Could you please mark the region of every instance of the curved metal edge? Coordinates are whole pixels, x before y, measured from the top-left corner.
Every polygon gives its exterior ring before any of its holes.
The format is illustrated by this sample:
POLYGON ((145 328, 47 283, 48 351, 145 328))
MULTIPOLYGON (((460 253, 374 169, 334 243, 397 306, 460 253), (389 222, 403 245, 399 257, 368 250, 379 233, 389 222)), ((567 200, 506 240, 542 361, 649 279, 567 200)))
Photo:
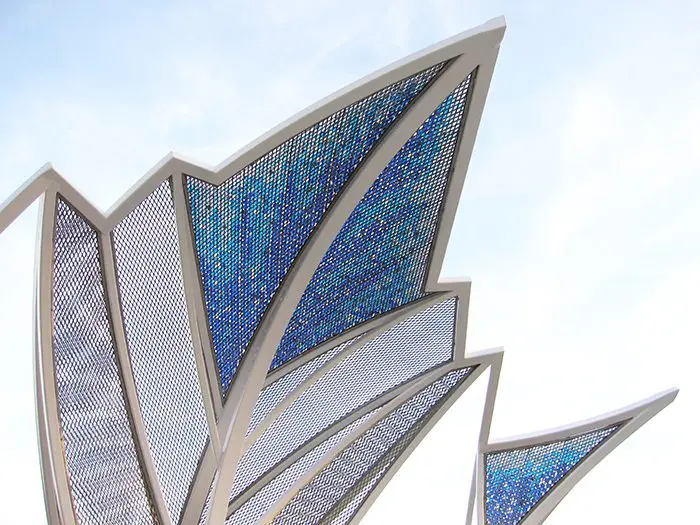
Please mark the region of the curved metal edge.
POLYGON ((299 356, 282 365, 266 376, 264 387, 268 386, 329 350, 379 327, 384 325, 388 319, 392 318, 396 312, 425 300, 431 296, 412 302, 368 320, 355 326, 336 336, 327 340, 313 348, 304 352, 299 356))
MULTIPOLYGON (((362 518, 387 485, 419 444, 456 401, 477 378, 488 369, 489 376, 479 439, 485 434, 487 435, 490 427, 498 381, 504 353, 502 348, 495 348, 478 352, 461 359, 461 363, 471 362, 475 359, 482 359, 481 372, 475 375, 467 385, 462 384, 438 410, 416 436, 411 443, 391 466, 358 509, 350 522, 354 525, 360 522, 362 518)), ((464 364, 461 364, 455 368, 463 368, 464 364)))
POLYGON ((481 52, 497 45, 501 41, 505 28, 505 20, 502 16, 490 20, 481 25, 442 41, 393 63, 373 73, 326 97, 289 119, 221 163, 217 169, 225 178, 229 178, 245 166, 276 146, 292 137, 295 133, 292 128, 305 128, 346 106, 400 80, 443 61, 467 52, 481 52))
POLYGON ((51 475, 43 480, 45 491, 49 493, 48 501, 56 502, 57 508, 48 508, 48 519, 53 519, 52 524, 72 525, 76 523, 64 452, 54 371, 53 338, 53 308, 52 303, 53 263, 57 193, 55 188, 49 186, 45 192, 39 227, 39 246, 37 264, 37 279, 36 283, 37 297, 36 327, 38 343, 36 349, 36 357, 39 364, 41 384, 37 386, 41 393, 37 400, 41 399, 45 405, 36 411, 43 411, 45 422, 44 433, 40 425, 39 432, 42 465, 50 466, 51 475))
MULTIPOLYGON (((484 41, 479 40, 479 34, 474 35, 474 47, 467 46, 467 51, 455 59, 411 107, 368 158, 366 163, 338 199, 332 210, 324 219, 299 256, 297 266, 291 270, 283 286, 274 299, 239 368, 239 379, 232 386, 231 397, 235 404, 229 412, 225 404, 223 422, 226 429, 218 477, 214 489, 208 524, 219 524, 225 520, 229 497, 238 462, 240 458, 250 417, 257 397, 264 383, 268 368, 287 325, 308 283, 330 244, 357 204, 381 172, 403 145, 452 91, 463 80, 486 60, 495 60, 491 33, 484 33, 484 41), (230 420, 225 417, 227 412, 237 414, 230 420), (476 42, 483 45, 485 40, 491 47, 479 47, 476 42)), ((465 127, 478 126, 478 121, 467 111, 465 127)), ((451 185, 457 179, 464 179, 465 173, 455 173, 451 185)), ((429 293, 436 284, 429 282, 425 288, 429 293)))
MULTIPOLYGON (((170 153, 159 162, 139 181, 105 214, 101 213, 49 164, 43 167, 35 176, 0 207, 0 232, 48 187, 53 186, 58 187, 65 200, 77 207, 100 233, 107 233, 147 197, 161 183, 174 172, 185 173, 213 184, 220 184, 248 164, 310 125, 388 85, 437 63, 462 55, 462 63, 471 59, 474 69, 477 65, 484 66, 484 57, 488 58, 490 50, 498 46, 505 30, 505 20, 500 17, 408 57, 376 72, 341 90, 303 111, 252 143, 214 169, 191 161, 182 156, 170 153)), ((472 100, 466 127, 477 127, 478 123, 470 115, 474 112, 472 100)), ((191 502, 201 513, 208 487, 198 502, 191 502)), ((387 137, 383 139, 384 143, 397 143, 398 130, 394 130, 393 138, 387 137)), ((467 140, 463 138, 460 152, 464 150, 467 140)), ((398 140, 397 150, 405 141, 398 140)), ((385 155, 391 148, 383 147, 385 155)), ((384 161, 385 166, 393 154, 384 161)), ((212 478, 206 474, 202 479, 212 478)), ((345 207, 341 203, 336 209, 345 207)), ((432 89, 433 95, 439 90, 432 89)), ((209 463, 204 457, 203 464, 209 463)))
POLYGON ((465 123, 462 128, 461 136, 458 143, 458 147, 452 169, 454 175, 448 188, 447 193, 441 213, 439 227, 431 251, 431 257, 427 274, 427 283, 434 283, 438 281, 451 232, 473 150, 500 48, 498 44, 484 52, 484 57, 480 62, 470 90, 465 113, 465 123))
POLYGON ((132 436, 144 477, 143 481, 147 492, 151 496, 153 505, 159 522, 163 525, 170 525, 171 521, 168 507, 165 501, 160 480, 155 467, 144 422, 132 369, 130 356, 123 322, 121 302, 117 280, 112 235, 108 234, 98 233, 102 274, 105 291, 106 307, 110 321, 116 356, 128 416, 131 424, 132 436))
MULTIPOLYGON (((290 393, 284 399, 259 425, 266 427, 250 434, 246 441, 246 451, 255 441, 297 398, 320 378, 349 356, 360 349, 367 343, 389 330, 401 322, 435 305, 451 298, 455 298, 458 306, 461 299, 458 293, 441 293, 392 311, 393 315, 384 317, 385 321, 378 327, 365 333, 361 338, 323 365, 290 393)), ((427 370, 387 391, 359 407, 343 418, 313 437, 263 474, 252 484, 229 504, 228 516, 241 506, 273 478, 295 461, 317 445, 358 418, 389 401, 438 368, 445 365, 442 364, 427 370)), ((454 343, 451 361, 456 361, 454 343)))
MULTIPOLYGON (((41 337, 39 323, 39 304, 40 284, 41 280, 39 258, 35 267, 33 308, 34 364, 35 407, 37 422, 37 433, 45 508, 49 525, 61 523, 59 516, 60 512, 59 503, 57 499, 57 482, 53 468, 50 451, 49 425, 46 412, 47 407, 44 392, 44 379, 42 371, 43 367, 41 337)), ((44 194, 41 198, 39 209, 36 254, 41 253, 42 240, 44 229, 42 225, 48 219, 47 214, 47 201, 51 196, 44 194)))
MULTIPOLYGON (((474 369, 455 392, 463 392, 488 368, 493 360, 497 358, 497 353, 486 352, 475 354, 469 357, 455 360, 428 373, 407 385, 403 391, 379 410, 374 416, 370 418, 342 440, 328 452, 276 501, 259 523, 270 523, 274 518, 305 485, 356 439, 396 408, 405 402, 418 392, 453 370, 469 367, 474 367, 474 369)), ((452 397, 456 398, 453 393, 452 397)))
POLYGON ((323 376, 365 345, 403 321, 426 310, 435 305, 453 297, 457 300, 457 309, 459 302, 459 298, 456 294, 440 293, 391 311, 389 315, 383 317, 382 325, 366 332, 357 340, 316 370, 284 397, 280 403, 264 418, 260 421, 251 434, 247 436, 244 446, 243 455, 258 438, 273 424, 275 420, 309 388, 323 376))
POLYGON ((543 497, 521 522, 521 525, 540 525, 577 483, 613 450, 674 400, 679 390, 674 388, 660 393, 630 406, 587 420, 546 431, 492 442, 479 452, 477 477, 480 489, 478 497, 479 524, 485 524, 485 499, 484 495, 485 477, 485 455, 494 452, 534 446, 555 442, 615 425, 621 425, 621 427, 597 447, 578 464, 543 497))
POLYGON ((193 237, 186 200, 183 177, 183 173, 173 173, 171 187, 176 218, 181 266, 187 306, 189 324, 194 350, 200 389, 208 422, 210 438, 217 458, 221 455, 221 447, 216 420, 222 409, 220 385, 216 371, 217 369, 207 326, 208 322, 199 276, 193 237))

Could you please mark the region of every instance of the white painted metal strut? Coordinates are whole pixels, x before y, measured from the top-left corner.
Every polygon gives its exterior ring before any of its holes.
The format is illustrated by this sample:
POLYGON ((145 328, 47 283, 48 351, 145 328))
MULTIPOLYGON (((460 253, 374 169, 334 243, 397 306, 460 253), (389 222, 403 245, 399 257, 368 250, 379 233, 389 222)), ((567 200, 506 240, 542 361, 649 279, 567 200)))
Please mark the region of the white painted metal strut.
POLYGON ((53 332, 52 319, 41 313, 52 310, 52 287, 41 286, 41 283, 53 283, 54 230, 57 194, 55 189, 49 186, 41 191, 45 191, 40 214, 38 252, 35 287, 36 299, 36 336, 35 359, 37 365, 36 376, 40 382, 37 386, 38 400, 43 401, 43 406, 36 411, 40 415, 39 438, 40 455, 44 473, 49 472, 50 476, 43 480, 47 497, 47 517, 62 525, 75 525, 75 520, 63 450, 58 403, 54 372, 53 351, 53 332))
POLYGON ((174 173, 172 179, 172 188, 178 234, 179 248, 191 336, 193 344, 200 388, 209 428, 210 441, 215 457, 219 458, 221 454, 221 445, 216 420, 222 409, 220 386, 211 341, 208 335, 206 310, 201 289, 187 203, 184 191, 184 178, 182 173, 174 173))

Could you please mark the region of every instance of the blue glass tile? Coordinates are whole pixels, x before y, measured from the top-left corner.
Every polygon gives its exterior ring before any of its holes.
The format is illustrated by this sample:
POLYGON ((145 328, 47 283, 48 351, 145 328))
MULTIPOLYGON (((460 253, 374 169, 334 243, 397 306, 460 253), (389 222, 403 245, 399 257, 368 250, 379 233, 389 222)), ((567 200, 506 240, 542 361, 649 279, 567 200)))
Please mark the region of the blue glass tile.
POLYGON ((270 301, 304 244, 350 176, 378 141, 413 100, 444 67, 440 64, 388 87, 334 114, 292 138, 253 163, 218 187, 191 177, 187 178, 191 217, 212 338, 223 392, 227 392, 243 354, 270 301))
POLYGON ((328 250, 301 299, 272 362, 273 369, 298 356, 306 350, 359 324, 424 296, 424 287, 432 242, 437 229, 439 215, 448 184, 471 81, 471 74, 441 104, 396 155, 370 188, 351 215, 328 250))
POLYGON ((486 459, 486 517, 488 525, 517 525, 545 496, 567 474, 606 439, 621 427, 618 425, 554 443, 487 454, 486 459))

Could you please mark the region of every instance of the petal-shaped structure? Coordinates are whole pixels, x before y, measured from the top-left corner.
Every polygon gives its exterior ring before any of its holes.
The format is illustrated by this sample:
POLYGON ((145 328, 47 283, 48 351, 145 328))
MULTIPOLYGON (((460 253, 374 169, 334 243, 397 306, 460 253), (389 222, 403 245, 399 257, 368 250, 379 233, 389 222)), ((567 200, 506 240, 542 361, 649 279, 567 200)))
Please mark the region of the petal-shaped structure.
POLYGON ((212 170, 170 154, 108 212, 103 215, 50 166, 45 167, 0 208, 0 232, 32 201, 43 194, 36 296, 36 347, 38 426, 47 513, 50 524, 132 524, 356 523, 412 450, 461 392, 488 369, 489 383, 479 441, 477 507, 482 524, 539 523, 585 471, 661 406, 668 397, 581 426, 517 441, 488 444, 502 354, 500 349, 464 356, 470 282, 437 280, 505 26, 499 18, 385 68, 307 109, 212 170))
POLYGON ((554 442, 535 446, 486 454, 486 520, 489 525, 517 525, 557 483, 615 432, 619 429, 619 425, 610 427, 554 442))
POLYGON ((276 368, 310 348, 376 316, 413 301, 424 295, 429 258, 451 172, 472 78, 471 73, 440 105, 406 143, 377 178, 344 225, 321 262, 299 303, 272 362, 272 368, 276 368))
POLYGON ((170 181, 164 181, 138 206, 115 226, 112 235, 126 342, 149 447, 171 520, 178 522, 201 456, 210 436, 200 386, 187 309, 180 259, 175 212, 170 181))
POLYGON ((303 131, 244 168, 218 187, 192 177, 187 179, 192 222, 211 332, 223 393, 227 393, 240 360, 272 298, 309 237, 355 170, 410 104, 445 66, 441 63, 391 85, 333 114, 303 131))
POLYGON ((51 369, 45 368, 45 373, 53 372, 63 451, 76 521, 86 523, 102 521, 124 523, 154 523, 153 509, 137 453, 119 370, 103 281, 98 232, 76 211, 60 197, 52 203, 55 211, 55 228, 53 258, 53 347, 51 369))
POLYGON ((618 445, 660 411, 671 403, 677 394, 676 389, 658 395, 630 407, 584 422, 553 431, 545 432, 510 440, 494 442, 487 445, 479 456, 479 486, 477 506, 481 523, 488 525, 532 525, 541 523, 579 480, 618 445))

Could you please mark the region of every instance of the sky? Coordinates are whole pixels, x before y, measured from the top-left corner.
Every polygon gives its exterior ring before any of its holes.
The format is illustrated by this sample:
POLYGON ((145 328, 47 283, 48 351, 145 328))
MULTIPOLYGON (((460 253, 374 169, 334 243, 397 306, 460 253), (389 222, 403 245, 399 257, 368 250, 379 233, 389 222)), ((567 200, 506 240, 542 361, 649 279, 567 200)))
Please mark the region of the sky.
MULTIPOLYGON (((681 388, 677 401, 641 429, 590 473, 552 513, 548 525, 603 523, 687 523, 693 520, 699 463, 693 439, 700 401, 697 316, 700 300, 700 3, 689 1, 420 1, 253 0, 232 2, 0 2, 0 202, 48 161, 99 208, 105 210, 170 150, 214 166, 265 131, 324 96, 401 57, 502 14, 508 24, 442 272, 444 277, 469 276, 473 281, 467 342, 468 352, 502 345, 506 351, 491 437, 500 438, 559 426, 628 405, 672 386, 681 388)), ((0 488, 3 492, 3 523, 45 523, 35 428, 32 359, 32 303, 34 248, 38 208, 34 205, 0 237, 0 331, 3 335, 0 366, 0 488)), ((365 523, 463 523, 484 388, 476 383, 433 430, 376 502, 365 523)))

